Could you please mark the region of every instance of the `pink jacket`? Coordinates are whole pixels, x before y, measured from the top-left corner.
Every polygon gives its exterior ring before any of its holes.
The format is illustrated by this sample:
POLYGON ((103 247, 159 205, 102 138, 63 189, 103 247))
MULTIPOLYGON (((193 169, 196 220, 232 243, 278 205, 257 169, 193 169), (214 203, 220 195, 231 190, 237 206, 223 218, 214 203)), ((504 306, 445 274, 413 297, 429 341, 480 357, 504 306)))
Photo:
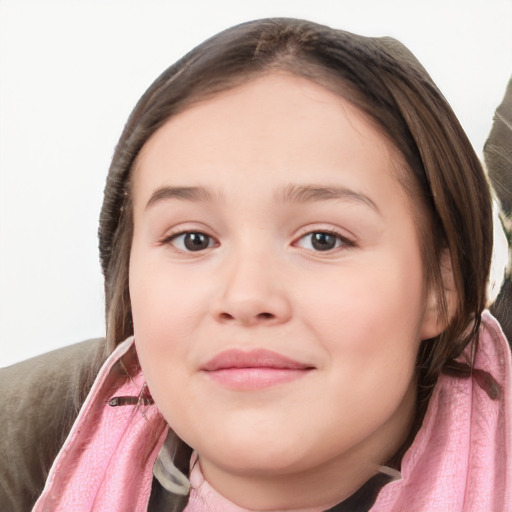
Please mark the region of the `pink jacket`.
MULTIPOLYGON (((499 394, 493 401, 474 379, 461 379, 442 375, 433 393, 423 425, 402 461, 401 479, 387 484, 380 492, 371 512, 430 512, 434 511, 467 512, 512 512, 512 410, 511 397, 512 385, 510 349, 498 323, 489 313, 484 312, 479 344, 474 366, 491 374, 499 385, 499 394)), ((107 404, 112 398, 122 396, 140 396, 145 378, 141 373, 129 381, 116 375, 115 367, 122 356, 135 348, 130 337, 118 347, 105 363, 68 437, 52 467, 43 492, 32 512, 146 511, 150 493, 154 463, 168 433, 168 426, 154 405, 145 406, 142 401, 134 406, 111 407, 107 404)))

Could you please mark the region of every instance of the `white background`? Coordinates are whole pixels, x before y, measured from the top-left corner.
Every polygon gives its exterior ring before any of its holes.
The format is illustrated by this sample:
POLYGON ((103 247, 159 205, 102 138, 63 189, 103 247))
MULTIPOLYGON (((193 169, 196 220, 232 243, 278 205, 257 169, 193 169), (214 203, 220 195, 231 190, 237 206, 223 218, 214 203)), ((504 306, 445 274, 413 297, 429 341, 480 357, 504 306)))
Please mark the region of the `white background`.
POLYGON ((236 23, 262 17, 275 16, 301 17, 366 35, 391 35, 401 40, 419 57, 452 105, 480 154, 512 69, 512 0, 436 0, 422 3, 409 0, 307 0, 210 1, 102 0, 0 0, 0 367, 63 345, 103 334, 103 288, 97 253, 97 223, 105 177, 113 150, 129 112, 148 85, 161 71, 205 38, 236 23))

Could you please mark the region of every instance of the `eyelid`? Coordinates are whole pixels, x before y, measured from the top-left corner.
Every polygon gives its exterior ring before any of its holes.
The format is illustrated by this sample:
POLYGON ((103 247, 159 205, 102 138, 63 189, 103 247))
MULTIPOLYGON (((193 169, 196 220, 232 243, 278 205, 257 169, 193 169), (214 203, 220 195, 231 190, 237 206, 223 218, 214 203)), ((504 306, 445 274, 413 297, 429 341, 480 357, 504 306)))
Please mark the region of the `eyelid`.
POLYGON ((218 237, 214 230, 209 226, 202 222, 190 221, 185 221, 175 225, 169 226, 164 229, 162 228, 163 235, 159 235, 158 241, 161 243, 181 234, 192 233, 202 233, 211 237, 212 238, 217 239, 218 237))

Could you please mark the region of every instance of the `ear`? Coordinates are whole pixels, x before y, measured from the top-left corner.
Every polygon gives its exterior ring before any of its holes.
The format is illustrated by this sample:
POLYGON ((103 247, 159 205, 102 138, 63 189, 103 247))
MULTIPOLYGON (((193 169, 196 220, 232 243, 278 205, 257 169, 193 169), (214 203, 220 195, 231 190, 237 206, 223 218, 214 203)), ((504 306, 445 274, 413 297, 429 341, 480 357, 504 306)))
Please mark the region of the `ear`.
POLYGON ((450 253, 448 249, 443 249, 439 263, 439 267, 441 274, 444 298, 446 306, 446 318, 444 318, 440 309, 440 301, 439 292, 431 286, 427 293, 425 309, 424 315, 421 327, 420 334, 422 340, 429 339, 437 336, 444 331, 455 314, 457 306, 457 293, 453 271, 452 261, 450 253))

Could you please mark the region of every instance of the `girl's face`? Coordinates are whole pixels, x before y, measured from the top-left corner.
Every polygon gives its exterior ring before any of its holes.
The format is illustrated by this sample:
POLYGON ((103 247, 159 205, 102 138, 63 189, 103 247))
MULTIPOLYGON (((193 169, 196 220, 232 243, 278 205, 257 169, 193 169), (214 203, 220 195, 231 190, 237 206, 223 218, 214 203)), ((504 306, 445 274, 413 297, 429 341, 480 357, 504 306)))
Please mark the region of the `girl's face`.
POLYGON ((150 390, 162 414, 178 435, 198 452, 205 476, 218 490, 241 504, 262 507, 278 504, 283 491, 304 507, 312 497, 309 477, 315 475, 315 487, 321 495, 324 481, 339 494, 351 492, 400 446, 410 426, 415 400, 415 360, 420 341, 438 334, 435 302, 427 290, 411 201, 397 178, 399 157, 385 137, 351 104, 316 84, 288 73, 271 73, 197 104, 169 120, 144 146, 133 175, 134 231, 130 268, 130 288, 137 352, 150 390))

